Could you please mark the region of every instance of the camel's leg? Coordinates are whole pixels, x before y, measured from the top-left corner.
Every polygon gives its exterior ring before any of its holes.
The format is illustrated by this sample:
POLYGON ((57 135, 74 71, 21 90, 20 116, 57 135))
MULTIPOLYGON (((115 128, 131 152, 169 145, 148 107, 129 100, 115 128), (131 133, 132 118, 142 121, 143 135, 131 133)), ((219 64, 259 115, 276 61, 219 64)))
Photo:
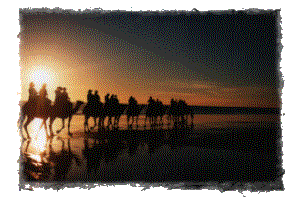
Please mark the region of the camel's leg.
POLYGON ((85 132, 87 132, 88 128, 88 122, 89 116, 85 115, 84 129, 85 132))
POLYGON ((135 118, 136 127, 138 128, 138 116, 135 116, 133 119, 135 118))
POLYGON ((127 125, 129 128, 129 122, 130 118, 127 114, 127 125))
POLYGON ((133 127, 135 120, 135 116, 133 114, 132 119, 131 127, 132 125, 133 127))
POLYGON ((101 116, 99 117, 98 126, 98 132, 100 129, 101 128, 103 127, 103 119, 102 121, 103 117, 101 116))
POLYGON ((98 130, 99 130, 101 126, 102 129, 104 122, 103 124, 104 120, 102 116, 99 117, 98 126, 98 130))
POLYGON ((94 126, 92 127, 91 128, 92 131, 97 125, 96 119, 98 118, 94 117, 93 116, 94 122, 94 126))
POLYGON ((71 136, 72 135, 70 131, 70 127, 72 118, 72 114, 70 117, 69 115, 68 124, 68 135, 71 136))
POLYGON ((54 136, 53 132, 53 128, 52 127, 54 122, 56 118, 55 117, 51 117, 53 118, 50 118, 49 126, 50 132, 50 137, 53 137, 54 136))
POLYGON ((104 126, 106 116, 102 116, 101 118, 102 124, 103 129, 105 126, 105 124, 104 126))
POLYGON ((110 116, 109 115, 108 120, 107 128, 109 128, 110 125, 112 125, 112 117, 110 116))
POLYGON ((46 120, 44 118, 43 123, 46 133, 47 138, 48 136, 48 131, 46 123, 46 120))
POLYGON ((109 127, 110 123, 110 116, 107 116, 108 120, 107 118, 107 129, 109 127))
POLYGON ((132 115, 133 116, 130 116, 131 120, 131 124, 129 121, 131 128, 133 126, 134 122, 134 115, 132 115))
POLYGON ((167 124, 169 127, 170 123, 170 118, 169 114, 166 115, 167 124))
POLYGON ((121 114, 117 116, 117 122, 116 120, 117 124, 117 128, 119 128, 119 124, 121 116, 121 114))
POLYGON ((40 131, 44 125, 44 127, 47 135, 48 135, 48 131, 46 121, 48 120, 43 119, 43 120, 42 124, 41 122, 40 131))
POLYGON ((115 114, 114 119, 112 124, 112 128, 115 128, 116 127, 117 117, 115 114))
POLYGON ((64 120, 66 119, 62 118, 62 128, 59 130, 57 130, 57 135, 59 133, 64 129, 65 125, 65 121, 64 120))
POLYGON ((31 122, 34 118, 32 117, 28 117, 25 124, 24 123, 24 128, 27 135, 27 138, 30 139, 32 138, 30 137, 28 132, 27 127, 31 122))
POLYGON ((115 116, 114 127, 118 127, 119 125, 119 123, 120 115, 117 115, 115 116))
POLYGON ((144 126, 145 127, 146 127, 147 117, 147 115, 145 115, 144 126))

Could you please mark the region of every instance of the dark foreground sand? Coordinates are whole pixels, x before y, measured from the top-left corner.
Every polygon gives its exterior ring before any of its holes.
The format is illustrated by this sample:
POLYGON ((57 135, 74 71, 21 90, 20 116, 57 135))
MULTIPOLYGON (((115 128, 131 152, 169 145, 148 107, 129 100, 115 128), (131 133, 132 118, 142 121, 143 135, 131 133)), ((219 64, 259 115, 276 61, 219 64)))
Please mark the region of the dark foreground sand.
POLYGON ((90 183, 101 183, 152 182, 159 183, 182 182, 186 184, 194 184, 213 181, 218 182, 279 182, 281 174, 281 148, 280 144, 281 132, 279 124, 274 124, 273 126, 265 127, 224 128, 204 129, 199 128, 194 129, 148 130, 124 130, 104 131, 89 133, 77 132, 70 138, 63 134, 60 139, 55 138, 52 146, 56 148, 55 153, 50 153, 42 164, 46 170, 37 167, 31 166, 33 161, 25 158, 22 167, 21 181, 35 181, 53 183, 79 182, 90 183), (66 151, 62 151, 62 140, 66 151), (32 176, 38 172, 41 176, 32 176), (46 174, 45 178, 40 174, 46 174))

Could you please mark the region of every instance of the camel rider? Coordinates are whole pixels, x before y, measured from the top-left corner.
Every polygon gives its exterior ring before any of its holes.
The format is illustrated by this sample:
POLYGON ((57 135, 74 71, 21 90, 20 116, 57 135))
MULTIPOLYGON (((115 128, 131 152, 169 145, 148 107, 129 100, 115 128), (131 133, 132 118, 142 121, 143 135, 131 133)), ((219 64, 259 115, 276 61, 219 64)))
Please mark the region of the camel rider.
POLYGON ((114 95, 115 100, 115 104, 118 105, 119 104, 119 100, 117 96, 118 95, 114 95))
POLYGON ((93 103, 93 97, 92 90, 89 90, 88 93, 87 98, 89 106, 90 105, 93 103))
POLYGON ((152 97, 150 97, 148 101, 148 103, 149 105, 153 105, 154 101, 152 97))
POLYGON ((110 97, 110 94, 108 92, 105 97, 105 104, 108 104, 110 99, 109 95, 110 97))
POLYGON ((57 87, 57 89, 55 91, 55 102, 56 104, 61 103, 61 98, 62 94, 61 90, 62 92, 62 87, 57 87))
POLYGON ((98 92, 96 89, 94 96, 95 103, 98 105, 99 103, 100 105, 100 95, 99 97, 98 92))
POLYGON ((46 84, 43 84, 42 87, 39 92, 39 95, 42 100, 46 100, 48 96, 48 94, 46 88, 46 84))
POLYGON ((68 96, 68 92, 67 94, 66 89, 64 86, 63 91, 61 95, 63 104, 64 103, 65 103, 69 102, 70 98, 68 96))
POLYGON ((132 105, 130 106, 134 105, 134 98, 131 96, 129 99, 129 105, 132 105))
POLYGON ((29 98, 28 102, 35 102, 37 99, 38 94, 34 87, 34 83, 32 81, 29 85, 29 98))
POLYGON ((45 84, 43 84, 42 87, 39 92, 39 98, 41 101, 42 105, 46 106, 50 106, 51 105, 51 101, 52 100, 48 99, 48 94, 46 88, 47 85, 45 84))

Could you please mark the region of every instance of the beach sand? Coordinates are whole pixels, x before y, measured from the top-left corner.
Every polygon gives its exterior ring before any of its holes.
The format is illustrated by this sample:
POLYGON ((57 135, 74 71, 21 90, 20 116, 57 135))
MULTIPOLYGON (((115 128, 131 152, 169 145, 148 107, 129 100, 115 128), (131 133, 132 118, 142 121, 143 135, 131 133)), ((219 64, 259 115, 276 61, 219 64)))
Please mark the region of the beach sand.
MULTIPOLYGON (((223 128, 218 126, 207 126, 197 123, 193 128, 181 129, 170 128, 152 129, 148 126, 144 129, 132 130, 124 128, 120 130, 102 130, 89 133, 85 133, 73 125, 73 134, 70 138, 65 131, 54 137, 51 144, 57 158, 53 162, 57 162, 52 166, 59 166, 60 161, 64 164, 59 173, 53 167, 49 177, 38 181, 52 183, 57 175, 60 174, 60 182, 91 182, 112 183, 135 182, 181 182, 186 184, 193 183, 206 183, 210 181, 225 182, 278 182, 282 174, 281 167, 281 148, 280 144, 281 136, 280 124, 273 121, 268 122, 242 123, 242 126, 236 125, 223 128), (79 163, 75 162, 74 155, 79 163), (62 155, 63 148, 66 152, 62 155)), ((24 152, 28 144, 26 152, 34 154, 34 148, 31 143, 23 144, 22 152, 24 152)), ((49 146, 45 152, 50 158, 49 146)), ((23 174, 29 173, 24 169, 23 174)), ((78 123, 75 118, 73 124, 78 123)), ((30 179, 23 178, 25 182, 30 179)))

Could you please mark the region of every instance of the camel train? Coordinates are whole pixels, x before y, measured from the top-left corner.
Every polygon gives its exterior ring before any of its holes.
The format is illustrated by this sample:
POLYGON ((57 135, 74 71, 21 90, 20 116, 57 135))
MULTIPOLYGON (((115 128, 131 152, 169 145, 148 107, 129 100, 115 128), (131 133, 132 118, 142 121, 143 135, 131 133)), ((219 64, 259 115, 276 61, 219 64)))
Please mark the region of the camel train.
MULTIPOLYGON (((87 96, 87 103, 84 107, 82 113, 84 116, 84 131, 89 132, 93 130, 98 126, 98 130, 106 128, 107 129, 118 129, 121 115, 125 114, 127 117, 127 122, 128 128, 132 128, 134 124, 138 127, 139 116, 143 113, 145 114, 144 125, 145 128, 148 120, 151 127, 161 127, 163 124, 163 116, 167 116, 168 126, 188 125, 188 119, 189 115, 193 126, 193 113, 191 107, 187 105, 185 101, 182 100, 176 101, 173 98, 170 105, 165 105, 159 100, 154 100, 151 96, 149 99, 147 105, 139 105, 134 97, 129 97, 128 105, 120 104, 117 95, 106 94, 104 103, 101 102, 97 90, 93 95, 90 89, 87 96), (90 117, 94 119, 94 126, 90 128, 88 122, 90 117), (104 122, 107 117, 107 124, 105 127, 104 122)), ((72 118, 78 111, 84 102, 78 100, 74 105, 71 103, 65 88, 58 87, 55 92, 55 100, 53 104, 49 98, 46 89, 46 84, 44 84, 39 92, 36 92, 33 82, 29 84, 29 99, 21 108, 19 123, 19 128, 22 134, 23 126, 28 139, 31 139, 27 128, 34 118, 39 118, 43 120, 41 127, 44 126, 48 137, 53 137, 54 136, 52 128, 54 120, 59 117, 62 121, 62 128, 56 131, 58 135, 65 127, 65 120, 68 119, 68 135, 73 136, 70 132, 70 125, 72 118), (49 118, 50 120, 49 126, 50 136, 48 133, 46 122, 49 118)))

